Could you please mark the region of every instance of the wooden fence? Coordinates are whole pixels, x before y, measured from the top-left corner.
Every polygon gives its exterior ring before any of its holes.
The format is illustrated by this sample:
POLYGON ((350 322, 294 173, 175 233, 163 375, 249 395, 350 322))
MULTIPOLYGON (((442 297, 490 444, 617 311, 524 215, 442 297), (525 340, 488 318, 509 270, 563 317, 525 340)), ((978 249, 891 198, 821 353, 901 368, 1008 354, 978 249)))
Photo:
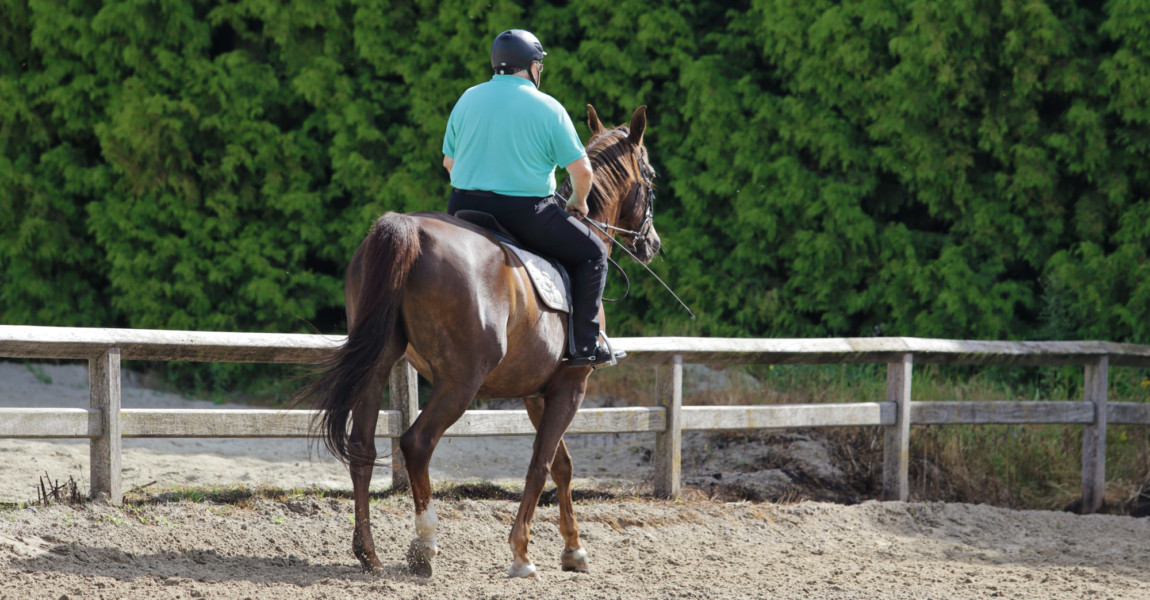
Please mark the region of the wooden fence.
MULTIPOLYGON (((1074 424, 1083 425, 1082 480, 1083 512, 1094 512, 1101 506, 1105 471, 1105 441, 1107 424, 1150 424, 1150 404, 1106 402, 1109 366, 1150 367, 1150 346, 1095 342, 1009 342, 892 338, 798 339, 616 338, 613 345, 630 353, 625 363, 655 368, 657 406, 580 410, 567 433, 655 433, 655 492, 669 498, 680 492, 681 432, 805 427, 874 426, 884 427, 883 499, 907 500, 910 425, 979 424, 1074 424), (683 363, 717 364, 887 364, 886 398, 861 403, 757 406, 683 406, 683 363), (1086 369, 1082 402, 911 402, 912 372, 915 363, 965 365, 1080 365, 1086 369)), ((115 504, 122 501, 120 463, 122 437, 305 437, 312 410, 202 410, 120 409, 120 360, 238 362, 313 364, 344 339, 337 336, 0 326, 0 357, 40 359, 82 359, 90 361, 90 409, 0 408, 0 438, 90 438, 91 494, 105 492, 115 504)), ((415 370, 402 360, 391 373, 391 409, 381 411, 376 435, 391 438, 394 449, 398 438, 419 412, 415 370)), ((496 411, 470 410, 446 432, 450 436, 534 435, 525 410, 496 411)), ((407 485, 400 452, 393 453, 393 484, 407 485)))

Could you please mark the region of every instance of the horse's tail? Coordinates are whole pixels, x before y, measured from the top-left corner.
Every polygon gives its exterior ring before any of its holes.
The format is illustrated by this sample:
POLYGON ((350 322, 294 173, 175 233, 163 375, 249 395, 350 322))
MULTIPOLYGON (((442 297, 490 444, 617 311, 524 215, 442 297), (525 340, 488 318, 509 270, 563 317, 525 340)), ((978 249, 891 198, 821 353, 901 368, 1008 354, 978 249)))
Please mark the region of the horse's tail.
POLYGON ((354 459, 374 460, 374 449, 359 448, 351 444, 347 424, 352 411, 376 391, 369 389, 380 369, 391 366, 378 364, 387 345, 397 333, 403 290, 409 274, 421 252, 420 236, 416 220, 406 215, 388 212, 379 218, 356 252, 348 268, 346 285, 349 291, 357 289, 358 293, 347 293, 349 319, 349 332, 345 343, 333 352, 323 363, 319 376, 302 391, 301 399, 310 401, 319 412, 312 424, 313 432, 321 435, 325 447, 342 462, 349 463, 354 459))

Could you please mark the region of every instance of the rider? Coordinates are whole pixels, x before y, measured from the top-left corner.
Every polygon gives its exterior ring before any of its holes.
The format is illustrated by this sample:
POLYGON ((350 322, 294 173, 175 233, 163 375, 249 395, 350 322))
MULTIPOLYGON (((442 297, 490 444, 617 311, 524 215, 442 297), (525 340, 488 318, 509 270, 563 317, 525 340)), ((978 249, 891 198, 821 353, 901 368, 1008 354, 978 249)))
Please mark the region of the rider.
POLYGON ((443 143, 443 165, 449 172, 453 190, 449 198, 448 214, 463 210, 477 210, 493 214, 505 228, 535 250, 553 257, 563 263, 571 276, 573 307, 567 364, 571 366, 596 366, 612 363, 613 355, 599 339, 598 315, 607 273, 607 248, 579 219, 588 213, 587 197, 593 184, 592 169, 585 150, 566 111, 556 99, 538 90, 545 53, 539 40, 528 31, 514 29, 498 34, 491 47, 492 80, 465 90, 451 112, 443 143), (563 208, 550 197, 556 192, 555 167, 564 165, 573 181, 573 192, 563 208))

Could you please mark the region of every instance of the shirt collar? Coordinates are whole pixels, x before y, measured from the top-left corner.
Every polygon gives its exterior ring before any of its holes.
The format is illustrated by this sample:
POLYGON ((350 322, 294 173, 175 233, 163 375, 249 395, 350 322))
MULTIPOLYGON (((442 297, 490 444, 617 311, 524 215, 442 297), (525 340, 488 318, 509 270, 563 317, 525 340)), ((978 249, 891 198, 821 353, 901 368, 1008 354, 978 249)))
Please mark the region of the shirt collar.
POLYGON ((491 81, 510 83, 515 85, 535 87, 531 81, 514 75, 510 75, 494 74, 491 81))

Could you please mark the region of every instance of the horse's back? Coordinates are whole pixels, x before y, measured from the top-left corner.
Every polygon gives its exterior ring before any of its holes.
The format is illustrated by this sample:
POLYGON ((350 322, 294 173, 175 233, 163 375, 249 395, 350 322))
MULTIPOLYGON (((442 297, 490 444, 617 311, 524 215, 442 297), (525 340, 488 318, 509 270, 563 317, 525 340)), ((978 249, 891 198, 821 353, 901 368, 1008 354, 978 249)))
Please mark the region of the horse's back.
POLYGON ((564 317, 541 304, 522 262, 486 231, 473 224, 442 213, 409 213, 419 226, 421 254, 410 275, 403 297, 403 315, 409 346, 407 354, 420 373, 433 382, 435 377, 482 378, 480 397, 516 397, 537 393, 544 388, 561 361, 566 333, 564 317))

